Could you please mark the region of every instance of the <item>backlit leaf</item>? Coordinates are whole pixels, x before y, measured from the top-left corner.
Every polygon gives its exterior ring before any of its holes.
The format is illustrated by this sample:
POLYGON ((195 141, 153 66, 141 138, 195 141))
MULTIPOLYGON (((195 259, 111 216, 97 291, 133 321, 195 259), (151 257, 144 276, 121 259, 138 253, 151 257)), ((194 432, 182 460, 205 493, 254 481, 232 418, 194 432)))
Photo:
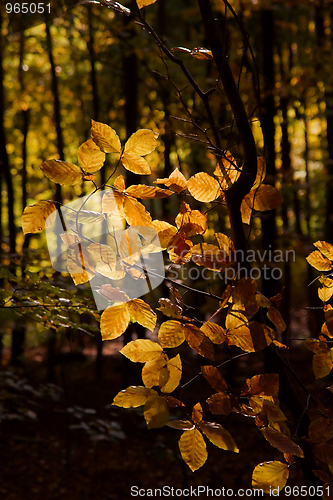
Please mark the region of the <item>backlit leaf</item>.
POLYGON ((198 424, 200 429, 214 445, 220 448, 228 451, 232 451, 239 454, 239 450, 230 433, 219 424, 210 422, 203 421, 198 424))
POLYGON ((234 251, 234 246, 233 242, 230 237, 222 233, 215 233, 215 236, 217 240, 219 246, 222 251, 223 251, 228 255, 232 252, 234 251))
POLYGON ((185 462, 193 472, 203 466, 206 461, 208 456, 204 439, 200 431, 196 428, 192 430, 185 431, 180 438, 179 443, 179 447, 182 457, 185 462))
POLYGON ((200 403, 198 403, 193 407, 192 412, 192 419, 195 424, 196 424, 202 421, 203 415, 203 411, 202 407, 200 403))
POLYGON ((257 188, 264 181, 266 174, 266 162, 264 157, 258 157, 257 160, 257 171, 256 178, 254 184, 252 188, 253 189, 257 188))
POLYGON ((190 178, 187 182, 187 186, 190 193, 195 199, 201 202, 210 202, 214 200, 219 197, 221 190, 218 182, 211 176, 204 172, 199 172, 190 178))
POLYGON ((159 134, 152 131, 148 129, 140 129, 131 135, 127 141, 124 148, 124 152, 134 155, 144 156, 152 152, 156 148, 157 142, 157 138, 159 134))
POLYGON ((105 340, 111 340, 117 338, 123 334, 127 328, 129 324, 130 320, 130 315, 128 307, 128 303, 112 306, 103 311, 101 318, 100 324, 102 339, 105 340))
POLYGON ((326 377, 331 371, 333 367, 331 352, 329 351, 325 352, 323 351, 315 354, 312 361, 313 365, 313 369, 316 379, 326 377))
POLYGON ((115 397, 111 405, 113 405, 125 408, 138 407, 144 405, 148 399, 157 395, 156 391, 140 386, 131 386, 119 392, 115 397))
POLYGON ((92 119, 91 136, 93 140, 100 149, 102 151, 105 153, 120 153, 121 149, 121 145, 120 140, 117 134, 114 129, 107 125, 93 120, 92 119))
POLYGON ((100 150, 100 149, 92 139, 85 142, 79 147, 78 152, 78 159, 79 163, 85 172, 90 172, 88 173, 94 172, 102 168, 104 164, 105 160, 105 153, 100 150))
POLYGON ((168 358, 166 354, 162 353, 156 358, 151 361, 146 362, 142 370, 142 380, 145 386, 149 388, 159 385, 160 373, 162 368, 167 364, 168 358))
POLYGON ((175 429, 184 430, 189 430, 194 429, 194 424, 191 422, 187 420, 174 420, 169 422, 168 422, 167 426, 168 426, 175 429))
POLYGON ((247 379, 246 383, 242 390, 242 395, 255 396, 273 396, 278 392, 279 388, 279 374, 267 373, 269 374, 262 374, 253 376, 251 379, 247 379))
POLYGON ((95 224, 104 220, 104 215, 98 212, 85 210, 81 210, 77 212, 69 212, 71 213, 65 215, 68 219, 80 224, 89 224, 93 223, 95 224))
POLYGON ((158 309, 163 312, 164 315, 175 318, 181 318, 182 316, 182 307, 174 303, 169 299, 165 298, 160 298, 159 301, 160 306, 158 309))
POLYGON ((303 458, 304 456, 303 450, 295 443, 289 438, 280 432, 276 430, 271 428, 266 427, 261 430, 265 438, 272 446, 276 448, 283 453, 286 453, 291 455, 295 455, 303 458))
POLYGON ((134 185, 130 186, 126 189, 126 193, 136 198, 145 199, 159 199, 168 197, 173 194, 170 190, 159 188, 155 186, 149 186, 141 184, 139 185, 134 185))
POLYGON ((207 399, 207 402, 209 406, 209 409, 212 414, 223 415, 229 415, 229 414, 232 410, 232 406, 230 397, 226 394, 222 393, 216 393, 207 399))
POLYGON ((121 158, 121 161, 125 169, 139 175, 148 175, 152 172, 151 171, 150 167, 147 161, 143 157, 136 155, 128 153, 124 153, 121 158))
POLYGON ((74 251, 67 259, 67 268, 75 284, 76 285, 85 283, 95 276, 95 262, 93 258, 86 248, 80 243, 76 245, 71 247, 74 251))
POLYGON ((155 312, 151 308, 150 306, 141 299, 132 299, 128 304, 128 310, 131 317, 131 321, 136 322, 148 329, 153 331, 156 325, 156 321, 157 317, 155 312))
POLYGON ((187 188, 187 182, 184 176, 179 170, 177 167, 171 174, 168 178, 161 179, 157 179, 153 182, 156 184, 163 184, 168 187, 173 191, 179 193, 183 191, 187 188))
POLYGON ((113 302, 126 302, 130 300, 127 294, 121 290, 122 289, 112 287, 112 285, 108 284, 103 284, 105 285, 101 285, 100 289, 98 291, 100 295, 113 302))
POLYGON ((226 190, 234 184, 238 178, 240 174, 240 170, 231 154, 227 153, 224 158, 221 159, 219 163, 214 172, 214 175, 218 178, 220 186, 222 190, 226 190))
POLYGON ((154 220, 152 223, 152 227, 157 231, 161 249, 162 250, 167 248, 171 242, 173 238, 177 233, 177 228, 168 223, 164 221, 154 220))
POLYGON ((227 337, 237 346, 241 348, 244 351, 249 352, 253 352, 258 351, 263 349, 272 343, 274 336, 274 331, 267 326, 257 322, 253 321, 246 326, 242 326, 231 330, 227 333, 227 337))
POLYGON ((169 421, 169 407, 167 403, 163 397, 155 395, 155 397, 149 398, 145 404, 144 409, 144 417, 146 421, 148 429, 157 428, 165 426, 169 421))
POLYGON ((210 385, 214 389, 219 392, 223 392, 227 390, 228 386, 220 372, 217 368, 211 365, 206 365, 201 367, 201 368, 203 375, 210 385))
POLYGON ((78 183, 82 178, 82 173, 81 169, 77 165, 63 161, 59 160, 52 159, 46 161, 42 163, 41 167, 40 167, 46 177, 52 181, 59 184, 63 186, 72 186, 78 183))
POLYGON ((327 271, 331 269, 332 268, 332 264, 330 260, 328 258, 323 256, 319 251, 314 251, 307 257, 306 258, 307 261, 311 266, 320 271, 327 271))
POLYGON ((185 340, 185 334, 186 330, 180 322, 171 320, 163 323, 160 328, 158 335, 159 340, 163 348, 172 348, 177 347, 182 344, 185 340))
POLYGON ((130 359, 133 362, 138 362, 145 363, 153 360, 159 357, 163 351, 162 347, 158 344, 148 339, 137 339, 126 344, 120 351, 123 355, 130 359))
POLYGON ((211 270, 216 270, 220 271, 225 269, 230 266, 230 264, 227 255, 221 250, 217 246, 205 243, 200 243, 192 247, 192 261, 198 265, 203 266, 211 270))
POLYGON ((215 323, 208 321, 207 321, 200 328, 209 339, 215 344, 221 344, 225 341, 226 337, 226 331, 219 325, 215 323))
POLYGON ((214 346, 211 340, 207 337, 204 334, 200 329, 195 326, 190 324, 185 324, 185 334, 186 340, 191 348, 195 350, 202 356, 210 360, 214 360, 214 346))
POLYGON ((124 215, 128 224, 131 226, 152 226, 152 219, 149 213, 144 206, 144 205, 139 202, 134 198, 129 197, 125 197, 124 202, 124 215))
POLYGON ((144 7, 148 6, 156 2, 156 0, 137 0, 137 4, 140 9, 144 7))
POLYGON ((283 331, 287 328, 287 327, 283 319, 279 310, 274 307, 269 307, 267 312, 267 316, 269 320, 273 323, 278 330, 283 331))
POLYGON ((166 393, 170 393, 174 391, 178 386, 180 382, 182 374, 182 364, 181 359, 179 354, 168 361, 165 367, 168 372, 167 381, 166 379, 162 385, 161 380, 159 385, 162 392, 166 393))
MULTIPOLYGON (((24 234, 31 233, 37 233, 45 229, 47 219, 52 213, 56 211, 56 207, 53 202, 45 201, 39 201, 38 203, 26 207, 21 218, 22 229, 24 234)), ((56 216, 56 213, 47 221, 47 226, 51 225, 56 216)))
POLYGON ((333 260, 333 245, 327 242, 323 241, 318 241, 312 244, 324 255, 324 256, 330 260, 333 260))
POLYGON ((250 208, 253 208, 258 211, 265 211, 274 209, 278 207, 282 203, 283 199, 281 194, 274 186, 261 184, 258 188, 252 189, 248 195, 247 202, 250 208))
POLYGON ((282 490, 285 486, 289 476, 288 464, 277 461, 272 461, 270 462, 265 462, 257 465, 254 470, 252 476, 252 487, 255 489, 262 489, 266 493, 271 493, 273 489, 277 489, 282 490))
POLYGON ((207 217, 198 210, 192 210, 188 204, 184 201, 182 201, 180 211, 175 220, 177 227, 180 231, 183 236, 189 237, 198 234, 202 234, 206 231, 207 227, 207 217))

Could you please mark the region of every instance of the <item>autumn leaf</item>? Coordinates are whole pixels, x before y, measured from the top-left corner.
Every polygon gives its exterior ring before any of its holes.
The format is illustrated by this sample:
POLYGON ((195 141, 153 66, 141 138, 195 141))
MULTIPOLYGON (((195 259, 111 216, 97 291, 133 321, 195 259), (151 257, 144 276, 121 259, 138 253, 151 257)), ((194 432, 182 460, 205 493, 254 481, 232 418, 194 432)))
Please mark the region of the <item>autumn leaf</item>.
POLYGON ((123 334, 127 328, 130 322, 130 315, 128 307, 128 303, 117 305, 109 307, 102 312, 100 324, 102 339, 105 340, 112 340, 117 338, 123 334))
POLYGON ((128 224, 131 225, 140 227, 141 226, 152 226, 152 220, 151 216, 144 206, 144 205, 139 202, 134 198, 130 197, 125 197, 124 199, 123 210, 125 218, 128 224))
POLYGON ((228 331, 227 336, 232 342, 234 344, 239 347, 244 351, 249 352, 255 352, 263 349, 268 346, 273 342, 274 336, 274 331, 266 325, 259 323, 255 321, 251 321, 247 326, 242 326, 228 331))
POLYGON ((167 403, 163 397, 156 395, 155 397, 149 398, 145 404, 144 409, 144 417, 146 421, 148 429, 164 427, 169 421, 169 407, 167 403))
POLYGON ((251 396, 273 396, 278 392, 279 388, 279 374, 267 373, 269 374, 262 374, 253 376, 251 379, 247 379, 246 383, 242 389, 241 394, 251 396))
POLYGON ((222 393, 216 393, 207 399, 207 402, 209 406, 209 409, 212 414, 223 415, 229 415, 229 414, 232 410, 232 406, 230 397, 226 394, 222 393))
POLYGON ((153 182, 156 184, 163 184, 168 187, 173 191, 177 193, 179 193, 183 191, 187 188, 187 182, 185 178, 178 168, 176 168, 171 174, 168 178, 161 179, 157 179, 153 182))
POLYGON ((274 447, 283 453, 286 453, 291 455, 295 455, 303 458, 304 456, 303 450, 295 443, 289 438, 280 432, 276 430, 271 428, 266 427, 261 429, 262 433, 267 441, 274 447))
POLYGON ((185 340, 185 334, 186 330, 180 322, 171 320, 163 323, 160 328, 158 335, 159 340, 163 348, 172 348, 177 347, 182 344, 185 340))
POLYGON ((92 139, 102 152, 107 153, 120 153, 121 149, 121 145, 120 140, 117 134, 114 129, 107 125, 96 121, 92 120, 91 135, 92 139))
POLYGON ((162 347, 158 344, 148 339, 137 339, 126 344, 120 351, 121 353, 133 362, 138 362, 145 363, 153 360, 159 357, 163 351, 162 347))
POLYGON ((234 158, 230 153, 226 153, 224 158, 221 159, 219 163, 214 172, 214 175, 218 178, 220 186, 222 190, 226 190, 230 188, 234 184, 238 178, 240 174, 240 169, 237 165, 234 158))
POLYGON ((45 227, 49 227, 56 218, 56 214, 48 219, 51 214, 56 211, 56 207, 54 203, 49 201, 39 201, 38 203, 26 207, 21 217, 22 230, 24 234, 31 233, 37 233, 45 229, 45 227))
POLYGON ((174 391, 178 386, 180 382, 182 375, 182 364, 181 359, 179 353, 174 358, 170 359, 166 364, 164 368, 161 372, 159 380, 159 386, 162 392, 166 393, 170 393, 174 391), (164 369, 166 373, 166 376, 160 377, 164 369))
POLYGON ((101 151, 95 142, 91 138, 85 142, 79 147, 78 152, 78 160, 80 165, 85 172, 91 173, 101 169, 103 167, 105 160, 105 153, 101 151))
POLYGON ((128 187, 125 192, 129 195, 135 198, 146 199, 160 199, 168 197, 174 193, 170 190, 159 188, 154 186, 150 186, 139 184, 141 185, 133 185, 128 187))
POLYGON ((169 359, 167 355, 162 352, 159 356, 151 361, 146 362, 142 369, 142 373, 141 374, 144 385, 149 388, 156 386, 159 386, 160 374, 163 367, 165 366, 169 359))
POLYGON ((185 462, 193 472, 203 466, 206 461, 208 456, 205 442, 203 437, 200 431, 196 428, 191 430, 185 431, 182 435, 179 440, 179 447, 182 457, 185 462))
POLYGON ((131 386, 119 392, 115 397, 112 403, 112 405, 121 407, 126 408, 137 407, 141 406, 145 404, 149 398, 157 396, 156 391, 140 386, 131 386))
POLYGON ((156 0, 137 0, 137 4, 139 8, 140 9, 144 7, 148 6, 156 2, 156 0))
POLYGON ((207 227, 207 217, 198 210, 192 210, 188 204, 184 201, 182 201, 180 211, 175 220, 177 227, 182 235, 189 237, 198 234, 202 234, 206 231, 207 227))
POLYGON ((174 421, 169 421, 167 425, 168 426, 175 429, 182 430, 190 430, 195 428, 193 427, 195 427, 193 423, 187 420, 172 420, 174 421))
POLYGON ((310 440, 314 443, 326 442, 333 438, 333 419, 331 418, 320 417, 310 423, 309 430, 309 436, 310 440))
POLYGON ((219 424, 211 422, 202 421, 198 424, 200 429, 214 445, 220 448, 228 451, 232 451, 239 454, 239 450, 230 433, 219 424))
POLYGON ((121 157, 121 162, 126 169, 136 174, 147 175, 151 173, 151 170, 147 161, 141 157, 150 153, 156 148, 158 133, 153 132, 152 130, 140 129, 132 135, 127 141, 124 148, 124 151, 121 157))
POLYGON ((197 201, 204 202, 209 202, 213 201, 220 196, 221 189, 218 182, 211 176, 204 172, 199 172, 190 178, 187 182, 187 186, 190 193, 197 201))
POLYGON ((108 284, 103 284, 105 285, 101 285, 100 289, 98 290, 100 295, 112 302, 126 302, 130 300, 130 299, 126 293, 124 292, 119 288, 112 287, 112 285, 108 284))
POLYGON ((207 337, 215 344, 221 344, 225 341, 226 337, 226 331, 221 326, 216 323, 211 322, 207 321, 200 328, 207 337))
POLYGON ((59 184, 63 186, 72 186, 78 183, 82 178, 82 173, 81 169, 77 165, 63 161, 59 160, 52 159, 46 161, 42 163, 41 167, 40 167, 46 177, 52 181, 59 184))
POLYGON ((195 350, 202 356, 210 360, 214 360, 214 346, 211 340, 207 337, 205 335, 200 329, 193 325, 187 323, 185 326, 185 334, 186 340, 191 348, 195 350))
POLYGON ((282 490, 285 486, 289 476, 288 464, 277 461, 273 461, 269 462, 265 462, 257 465, 254 470, 252 476, 252 487, 258 490, 262 489, 266 493, 271 493, 275 489, 282 490))
POLYGON ((278 207, 282 203, 283 199, 281 194, 274 186, 261 184, 258 188, 252 189, 247 196, 247 202, 250 208, 253 208, 258 211, 265 211, 274 209, 278 207))
POLYGON ((193 262, 200 266, 203 266, 209 269, 214 271, 216 270, 220 271, 224 270, 228 267, 230 267, 230 263, 227 255, 221 250, 217 246, 205 243, 200 243, 193 246, 191 252, 191 257, 193 262))
POLYGON ((202 407, 200 403, 198 403, 193 407, 192 412, 192 419, 195 424, 196 424, 202 421, 203 415, 203 411, 202 407))
POLYGON ((333 245, 327 242, 323 241, 318 241, 312 244, 328 259, 331 260, 333 260, 333 245))
POLYGON ((316 379, 326 377, 331 371, 333 367, 333 363, 332 358, 331 351, 322 351, 317 353, 316 353, 313 358, 312 365, 313 363, 313 369, 316 379))
POLYGON ((212 388, 219 392, 223 392, 227 390, 228 386, 226 382, 220 372, 217 368, 211 365, 206 365, 201 367, 202 373, 205 378, 208 382, 212 388))
POLYGON ((141 299, 134 299, 127 303, 130 316, 132 321, 138 323, 149 330, 153 331, 156 325, 157 316, 150 306, 141 299))
POLYGON ((274 307, 269 307, 267 313, 267 317, 274 325, 278 330, 283 331, 287 328, 287 327, 283 319, 279 310, 274 307))
POLYGON ((73 280, 75 285, 82 284, 87 282, 95 276, 95 262, 93 258, 87 249, 80 243, 71 246, 73 253, 68 256, 67 261, 67 268, 73 280))
POLYGON ((257 171, 255 181, 251 189, 255 189, 259 187, 262 183, 265 178, 266 174, 266 162, 264 157, 258 157, 257 160, 257 171))
POLYGON ((331 270, 332 266, 331 262, 328 258, 323 256, 319 251, 314 251, 307 257, 306 258, 307 261, 311 266, 320 271, 327 271, 331 270))
POLYGON ((160 300, 159 298, 159 302, 160 308, 159 306, 158 310, 162 311, 164 315, 175 318, 182 318, 182 307, 177 304, 173 303, 170 299, 165 298, 161 298, 160 300))

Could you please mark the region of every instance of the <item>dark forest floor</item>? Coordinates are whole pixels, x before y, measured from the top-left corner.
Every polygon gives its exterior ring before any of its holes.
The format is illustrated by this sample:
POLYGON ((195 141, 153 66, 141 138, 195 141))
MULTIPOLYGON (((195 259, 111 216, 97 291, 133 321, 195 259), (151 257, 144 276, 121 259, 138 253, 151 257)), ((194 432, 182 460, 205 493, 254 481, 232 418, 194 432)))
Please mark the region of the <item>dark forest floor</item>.
MULTIPOLYGON (((199 470, 193 474, 180 458, 177 442, 181 432, 167 427, 148 431, 140 409, 126 410, 109 405, 117 392, 125 387, 123 358, 118 355, 104 356, 104 374, 101 380, 96 380, 94 358, 88 358, 82 363, 72 363, 57 367, 56 382, 61 388, 45 385, 46 369, 45 364, 31 361, 14 375, 5 368, 0 373, 1 377, 0 468, 0 500, 51 500, 55 499, 78 500, 131 499, 131 486, 149 489, 161 488, 165 485, 176 488, 186 488, 192 486, 208 486, 212 488, 251 488, 251 473, 257 464, 266 460, 283 460, 282 454, 268 444, 256 428, 253 420, 233 413, 227 417, 211 416, 206 407, 204 417, 223 424, 231 433, 240 449, 240 454, 226 452, 208 444, 209 461, 199 470)), ((246 376, 250 376, 246 362, 242 361, 229 368, 229 375, 241 386, 246 376)), ((204 401, 210 389, 200 384, 188 386, 188 398, 194 402, 204 401)), ((297 463, 291 467, 288 485, 293 486, 306 484, 301 472, 300 465, 297 463)), ((300 373, 305 365, 310 366, 308 356, 302 349, 302 354, 295 357, 296 367, 300 373)), ((138 371, 126 374, 129 384, 140 383, 138 371)), ((260 355, 251 368, 256 374, 263 370, 262 360, 260 355)), ((313 374, 307 376, 312 384, 313 374)), ((200 498, 218 498, 201 495, 200 498)), ((282 492, 279 498, 286 498, 282 492)))

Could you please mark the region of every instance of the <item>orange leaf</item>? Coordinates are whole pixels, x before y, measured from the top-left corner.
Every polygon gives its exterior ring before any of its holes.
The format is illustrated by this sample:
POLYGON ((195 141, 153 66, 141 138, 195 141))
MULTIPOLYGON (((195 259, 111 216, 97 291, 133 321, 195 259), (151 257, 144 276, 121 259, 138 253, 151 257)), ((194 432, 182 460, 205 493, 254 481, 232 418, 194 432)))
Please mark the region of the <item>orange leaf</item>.
POLYGON ((215 179, 204 172, 199 172, 190 178, 187 182, 187 186, 190 193, 195 199, 201 202, 210 202, 214 200, 220 196, 221 190, 219 184, 215 179))
POLYGON ((176 168, 171 174, 168 178, 161 179, 157 179, 153 182, 156 184, 163 184, 168 187, 172 190, 178 193, 182 192, 183 191, 187 188, 187 182, 185 178, 178 168, 176 168))
POLYGON ((208 382, 211 386, 213 388, 217 391, 219 392, 223 392, 227 390, 228 386, 220 372, 217 368, 211 365, 206 365, 201 367, 201 368, 203 375, 208 382))
POLYGON ((286 453, 290 455, 295 455, 303 458, 304 456, 303 450, 295 443, 289 438, 280 432, 274 429, 265 427, 261 430, 265 438, 272 446, 276 448, 283 453, 286 453))

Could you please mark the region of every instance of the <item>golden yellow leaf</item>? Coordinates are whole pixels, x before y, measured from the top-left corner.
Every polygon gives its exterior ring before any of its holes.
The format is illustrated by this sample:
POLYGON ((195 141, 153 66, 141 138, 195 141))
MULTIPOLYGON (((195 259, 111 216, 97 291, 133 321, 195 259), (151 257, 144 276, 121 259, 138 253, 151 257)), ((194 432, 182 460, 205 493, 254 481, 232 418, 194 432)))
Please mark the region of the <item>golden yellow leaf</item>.
POLYGON ((230 263, 227 256, 224 251, 220 250, 217 246, 205 243, 200 243, 193 246, 192 249, 192 261, 198 265, 203 266, 211 270, 216 270, 221 271, 225 269, 230 266, 230 263))
POLYGON ((316 379, 326 377, 331 371, 333 367, 332 357, 330 351, 324 352, 326 351, 322 351, 315 354, 313 358, 313 369, 316 379))
POLYGON ((141 240, 139 236, 138 232, 135 227, 130 227, 122 232, 117 238, 117 249, 120 256, 123 261, 128 264, 132 265, 137 262, 141 255, 142 251, 142 247, 141 240))
POLYGON ((192 419, 195 424, 196 424, 202 421, 203 415, 203 411, 202 407, 200 403, 196 403, 198 404, 195 404, 192 410, 192 419))
POLYGON ((234 307, 230 308, 226 317, 225 325, 228 330, 234 329, 245 326, 248 326, 249 323, 247 317, 242 313, 244 312, 234 308, 234 307))
POLYGON ((173 191, 179 193, 183 191, 187 188, 187 182, 185 178, 178 168, 176 168, 171 174, 168 178, 161 179, 157 179, 153 182, 157 184, 163 184, 168 187, 173 191))
POLYGON ((177 264, 182 264, 190 261, 191 255, 191 249, 193 245, 192 241, 178 233, 170 240, 167 250, 169 255, 169 259, 173 262, 177 264))
POLYGON ((123 334, 127 328, 129 324, 130 320, 130 314, 129 312, 128 303, 112 306, 103 311, 101 318, 100 324, 102 339, 105 340, 111 340, 117 338, 123 334))
POLYGON ((303 458, 304 456, 303 450, 295 443, 289 438, 287 436, 276 430, 271 428, 266 427, 261 429, 262 433, 267 441, 274 447, 283 453, 286 453, 291 455, 295 455, 303 458))
POLYGON ((265 462, 257 465, 254 470, 252 476, 252 487, 255 489, 262 489, 266 493, 270 493, 274 490, 278 489, 280 492, 285 486, 289 476, 288 464, 277 461, 272 461, 270 462, 265 462))
POLYGON ((160 308, 158 308, 159 310, 163 312, 164 315, 175 318, 181 318, 182 316, 182 307, 177 304, 173 303, 170 299, 164 298, 160 298, 162 299, 159 299, 160 308))
POLYGON ((219 424, 217 423, 203 421, 198 424, 200 429, 214 445, 220 448, 225 450, 234 452, 239 454, 239 450, 237 446, 230 433, 219 424))
POLYGON ((249 352, 253 352, 261 350, 271 344, 274 338, 274 331, 270 328, 265 325, 252 321, 246 326, 241 326, 237 328, 231 330, 227 333, 227 337, 237 346, 241 348, 244 351, 249 352))
POLYGON ((120 351, 121 353, 133 362, 138 362, 145 363, 149 361, 152 361, 161 356, 161 354, 163 351, 162 347, 158 344, 148 339, 137 339, 126 344, 120 351))
POLYGON ((190 178, 187 182, 187 186, 190 193, 195 199, 201 202, 210 202, 216 199, 220 196, 221 190, 218 182, 211 176, 204 172, 199 172, 190 178))
POLYGON ((121 158, 121 161, 125 169, 139 175, 149 175, 151 172, 151 170, 147 160, 140 156, 131 154, 129 153, 124 153, 121 158))
POLYGON ((157 231, 160 243, 160 245, 162 250, 166 249, 169 245, 174 236, 177 234, 177 228, 174 226, 164 221, 163 221, 156 220, 152 221, 152 227, 157 231))
MULTIPOLYGON (((115 250, 110 247, 111 246, 94 243, 86 247, 94 259, 96 263, 96 271, 106 277, 117 280, 121 279, 125 276, 125 272, 123 264, 117 255, 115 250)), ((110 286, 108 285, 104 285, 101 288, 110 286)), ((119 300, 117 299, 112 299, 111 296, 109 300, 119 300)))
POLYGON ((320 271, 326 271, 331 270, 332 266, 331 262, 328 258, 323 256, 319 251, 314 251, 307 257, 306 258, 307 261, 311 266, 320 271))
POLYGON ((333 245, 327 242, 323 241, 318 241, 312 244, 324 255, 324 256, 330 260, 333 260, 333 245))
POLYGON ((137 0, 137 4, 139 8, 140 9, 144 7, 148 6, 156 2, 156 0, 137 0))
POLYGON ((52 159, 46 161, 42 163, 41 167, 40 167, 46 177, 52 181, 59 184, 63 186, 72 186, 79 182, 82 178, 82 173, 81 169, 77 165, 63 161, 59 160, 52 159))
POLYGON ((190 430, 194 429, 194 425, 190 421, 186 420, 172 420, 174 421, 169 421, 167 425, 168 426, 175 429, 182 430, 190 430))
POLYGON ((120 140, 117 134, 114 129, 107 125, 93 120, 92 119, 91 136, 93 140, 103 153, 121 153, 121 145, 120 140))
POLYGON ((331 418, 320 417, 310 423, 309 430, 309 436, 310 440, 314 443, 326 442, 333 438, 333 419, 331 418))
POLYGON ((152 331, 153 331, 156 325, 156 321, 157 317, 155 312, 151 308, 150 306, 141 299, 132 299, 128 304, 128 310, 131 317, 131 321, 140 323, 144 327, 152 331))
POLYGON ((96 175, 94 174, 89 173, 89 174, 82 175, 84 176, 82 177, 83 181, 94 181, 96 179, 96 175))
POLYGON ((191 52, 191 56, 197 59, 204 60, 212 60, 213 58, 213 56, 212 51, 202 47, 195 47, 191 52))
POLYGON ((114 182, 114 187, 118 189, 118 190, 122 192, 125 191, 125 181, 123 175, 118 175, 114 182))
POLYGON ((165 393, 170 393, 174 391, 178 386, 180 382, 182 374, 182 364, 181 359, 179 354, 173 358, 166 363, 165 369, 167 370, 167 377, 162 381, 160 376, 159 384, 161 391, 165 393))
POLYGON ((145 404, 144 409, 144 417, 146 421, 148 429, 157 428, 165 426, 169 421, 169 407, 167 403, 163 397, 155 395, 155 397, 149 398, 145 404))
POLYGON ((233 252, 235 250, 233 242, 230 237, 222 233, 215 233, 215 236, 217 240, 219 246, 222 251, 223 251, 228 255, 233 252))
POLYGON ((21 217, 22 230, 24 234, 31 233, 37 233, 45 229, 45 226, 49 227, 56 218, 56 214, 49 219, 46 226, 46 220, 52 213, 56 211, 56 207, 53 202, 45 201, 39 201, 38 203, 26 207, 21 217))
POLYGON ((222 393, 216 393, 207 399, 207 402, 209 406, 209 409, 212 414, 223 415, 229 415, 229 414, 232 410, 232 406, 230 397, 226 394, 222 393))
POLYGON ((104 164, 105 160, 105 153, 100 150, 100 149, 92 139, 85 142, 79 147, 78 152, 78 159, 79 163, 85 172, 90 172, 88 173, 94 172, 102 168, 104 164))
POLYGON ((91 279, 95 276, 95 262, 93 258, 86 248, 80 243, 76 245, 71 247, 74 251, 67 259, 67 268, 73 280, 75 285, 81 284, 85 283, 91 279))
POLYGON ((104 216, 102 213, 93 211, 84 210, 80 210, 77 212, 72 212, 72 210, 69 214, 65 214, 68 219, 73 221, 79 224, 95 224, 100 222, 104 220, 104 216))
POLYGON ((130 195, 133 197, 143 199, 159 199, 168 197, 174 193, 169 190, 156 187, 157 186, 149 186, 141 184, 139 185, 133 185, 129 186, 126 190, 126 194, 130 195))
POLYGON ((206 365, 201 367, 201 368, 203 375, 210 385, 214 389, 219 392, 223 392, 227 390, 228 386, 226 382, 220 372, 217 368, 211 365, 206 365))
POLYGON ((273 396, 278 392, 279 388, 279 374, 267 373, 269 374, 262 374, 254 376, 250 379, 247 379, 246 383, 243 388, 241 394, 251 396, 273 396))
POLYGON ((264 179, 266 175, 266 162, 264 157, 258 157, 257 160, 257 169, 256 178, 254 183, 252 189, 254 189, 260 186, 264 180, 264 179))
POLYGON ((124 215, 128 224, 131 226, 152 226, 152 219, 149 213, 145 208, 144 205, 139 202, 134 198, 129 197, 125 197, 124 202, 124 215))
POLYGON ((182 235, 189 237, 198 234, 202 234, 206 231, 207 227, 207 217, 198 210, 192 210, 188 204, 184 201, 182 201, 180 211, 175 220, 177 227, 182 235))
POLYGON ((124 152, 129 154, 134 155, 144 156, 151 153, 156 148, 157 142, 157 138, 159 134, 148 129, 140 129, 131 135, 127 141, 124 148, 124 152))
MULTIPOLYGON (((73 234, 68 232, 66 233, 60 234, 60 236, 65 245, 69 248, 73 245, 77 246, 76 245, 81 242, 81 239, 75 234, 73 234)), ((89 252, 89 245, 87 248, 89 252)))
POLYGON ((151 361, 146 362, 142 370, 142 380, 145 386, 149 388, 159 385, 160 373, 162 369, 166 364, 168 360, 168 356, 164 353, 161 353, 159 356, 151 361))
POLYGON ((226 332, 222 327, 215 323, 208 321, 207 321, 200 328, 209 339, 215 344, 221 344, 225 341, 226 337, 226 332))
POLYGON ((232 297, 233 303, 237 305, 241 305, 245 304, 253 299, 255 295, 257 287, 256 281, 249 277, 245 277, 238 281, 238 282, 234 288, 232 293, 232 297))
POLYGON ((124 207, 125 196, 121 193, 114 190, 110 190, 105 192, 102 199, 102 207, 103 213, 107 213, 111 218, 116 220, 120 220, 125 218, 124 207))
POLYGON ((251 209, 252 208, 258 211, 265 211, 274 209, 278 207, 282 203, 283 199, 281 194, 274 186, 261 184, 258 188, 252 189, 248 194, 246 198, 247 203, 251 209))
POLYGON ((113 288, 111 284, 103 284, 105 285, 101 285, 100 289, 98 291, 100 295, 113 302, 126 302, 130 300, 130 299, 127 294, 120 289, 114 287, 113 288))
POLYGON ((185 340, 185 334, 186 330, 180 322, 171 320, 163 323, 160 328, 158 335, 159 340, 163 348, 172 348, 177 347, 182 344, 185 340))
POLYGON ((215 170, 214 174, 218 179, 222 190, 226 190, 234 184, 238 178, 240 174, 240 169, 237 165, 234 159, 230 153, 226 153, 225 158, 222 158, 215 170))
POLYGON ((206 359, 214 360, 214 346, 212 342, 200 329, 193 325, 187 323, 185 326, 185 334, 186 340, 191 348, 195 350, 202 356, 208 358, 206 359))
POLYGON ((138 407, 144 405, 148 399, 157 395, 156 391, 140 386, 131 386, 119 392, 115 397, 111 405, 113 405, 125 408, 138 407))
POLYGON ((269 307, 267 312, 267 316, 269 320, 273 323, 278 330, 283 331, 287 328, 287 327, 283 319, 279 310, 274 307, 269 307))
POLYGON ((265 425, 266 421, 268 421, 271 423, 278 422, 282 422, 287 420, 287 418, 281 410, 280 408, 270 401, 258 397, 254 397, 250 399, 252 409, 255 401, 263 406, 258 415, 259 418, 264 421, 262 425, 265 425))
POLYGON ((182 457, 185 462, 193 472, 203 466, 206 461, 208 456, 205 442, 203 437, 200 431, 196 428, 191 430, 185 431, 182 435, 179 440, 179 447, 182 457))
POLYGON ((246 224, 250 224, 252 211, 253 207, 253 199, 249 193, 244 197, 244 198, 241 203, 241 212, 242 222, 246 224))

